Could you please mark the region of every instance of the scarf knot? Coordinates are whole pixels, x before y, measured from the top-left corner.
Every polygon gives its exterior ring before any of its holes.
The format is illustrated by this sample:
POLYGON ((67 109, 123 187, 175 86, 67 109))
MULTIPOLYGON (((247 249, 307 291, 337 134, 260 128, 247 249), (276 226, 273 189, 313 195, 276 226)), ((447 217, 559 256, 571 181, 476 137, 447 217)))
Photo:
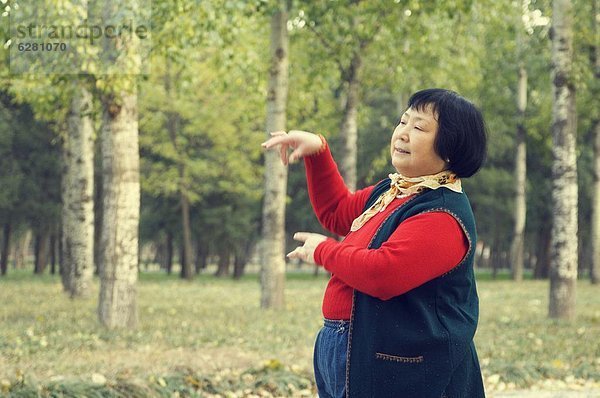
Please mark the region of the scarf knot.
POLYGON ((449 189, 455 192, 462 193, 461 179, 449 170, 445 170, 436 174, 417 177, 405 177, 398 173, 389 174, 390 181, 390 188, 375 201, 375 203, 354 220, 351 227, 351 231, 353 232, 359 229, 370 219, 376 214, 385 210, 389 204, 396 198, 404 198, 424 191, 428 189, 434 190, 440 188, 444 188, 449 189))

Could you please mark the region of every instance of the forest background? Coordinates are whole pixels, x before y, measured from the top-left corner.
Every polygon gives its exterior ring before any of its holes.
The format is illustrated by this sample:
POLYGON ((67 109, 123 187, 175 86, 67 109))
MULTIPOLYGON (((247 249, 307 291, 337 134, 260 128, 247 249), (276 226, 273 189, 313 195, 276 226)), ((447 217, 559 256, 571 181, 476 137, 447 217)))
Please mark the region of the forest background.
MULTIPOLYGON (((576 233, 567 237, 575 249, 575 279, 583 287, 579 304, 557 318, 567 319, 563 332, 584 336, 600 329, 597 292, 597 231, 600 220, 595 210, 600 162, 600 112, 597 99, 600 92, 599 8, 597 0, 454 1, 382 0, 344 1, 155 1, 141 4, 151 32, 150 39, 118 43, 123 53, 111 61, 92 51, 69 53, 70 71, 59 59, 18 61, 17 43, 8 21, 19 11, 23 20, 42 17, 57 24, 73 24, 107 6, 103 4, 37 0, 35 11, 11 0, 4 1, 0 108, 0 293, 24 286, 61 286, 74 305, 98 296, 98 321, 108 329, 134 328, 152 316, 137 307, 135 287, 141 271, 140 286, 163 273, 226 289, 240 288, 254 298, 252 279, 261 274, 255 306, 290 309, 279 265, 269 266, 297 245, 291 238, 296 230, 325 233, 311 211, 302 164, 274 171, 260 145, 283 118, 283 129, 300 129, 324 134, 350 190, 377 183, 392 171, 389 156, 389 139, 410 94, 428 86, 455 90, 481 107, 489 130, 488 160, 480 173, 463 182, 477 218, 479 242, 475 264, 482 278, 511 278, 520 284, 499 283, 505 292, 547 289, 555 246, 551 228, 561 216, 556 206, 556 153, 554 78, 557 63, 551 40, 556 3, 569 3, 572 35, 569 81, 575 100, 569 112, 574 127, 575 211, 576 233), (277 174, 284 194, 272 198, 268 179, 277 174), (133 192, 128 205, 117 202, 118 192, 133 192), (24 269, 40 277, 39 281, 24 277, 24 269), (110 243, 110 236, 125 236, 121 243, 110 243), (212 278, 237 278, 239 285, 212 278), (270 215, 269 203, 283 205, 270 215)), ((575 377, 580 385, 598 380, 600 347, 596 341, 577 368, 565 369, 566 359, 551 359, 548 369, 539 364, 513 378, 505 366, 486 373, 488 387, 503 382, 528 387, 543 379, 575 377)), ((287 295, 315 274, 314 284, 323 287, 318 268, 296 263, 282 266, 293 277, 287 295)), ((0 343, 9 371, 19 367, 19 344, 9 338, 0 343)), ((11 328, 14 339, 33 339, 36 333, 11 328)), ((103 341, 137 339, 91 331, 103 341)), ((116 9, 127 17, 141 11, 117 4, 116 9)), ((2 312, 3 324, 27 310, 2 312)), ((527 329, 531 342, 543 331, 527 329)), ((8 373, 6 392, 17 384, 8 373)), ((270 362, 262 370, 281 367, 270 362)), ((540 317, 547 316, 535 301, 540 317)))

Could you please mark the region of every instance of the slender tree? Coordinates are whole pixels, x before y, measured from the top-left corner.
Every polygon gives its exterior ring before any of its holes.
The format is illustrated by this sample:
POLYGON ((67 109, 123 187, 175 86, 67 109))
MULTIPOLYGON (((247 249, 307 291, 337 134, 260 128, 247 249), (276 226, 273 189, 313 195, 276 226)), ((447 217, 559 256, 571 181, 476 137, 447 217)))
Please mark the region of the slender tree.
MULTIPOLYGON (((193 258, 191 225, 190 218, 190 203, 188 183, 186 161, 185 156, 180 156, 177 161, 177 166, 179 179, 178 184, 178 188, 180 200, 182 233, 181 277, 187 280, 191 280, 194 275, 192 267, 193 258)), ((177 134, 181 134, 182 126, 180 114, 174 111, 167 112, 166 128, 168 132, 171 143, 176 153, 183 153, 182 149, 178 146, 177 134)), ((176 96, 174 92, 178 86, 178 82, 181 71, 176 69, 173 73, 173 67, 166 58, 167 67, 165 71, 164 83, 167 96, 174 103, 176 96)))
POLYGON ((67 133, 64 139, 62 158, 62 244, 63 254, 61 263, 64 289, 68 291, 71 297, 89 297, 89 290, 94 270, 94 134, 92 110, 92 95, 85 80, 80 78, 74 78, 72 82, 72 101, 67 120, 67 133))
POLYGON ((353 191, 356 190, 357 180, 357 153, 358 131, 358 110, 360 102, 360 75, 362 68, 362 50, 366 44, 361 43, 358 50, 353 54, 350 64, 346 69, 342 70, 342 75, 347 86, 346 99, 341 126, 340 135, 342 139, 343 150, 340 162, 340 171, 348 188, 353 191))
POLYGON ((526 143, 525 114, 527 99, 527 71, 522 61, 519 66, 519 73, 517 99, 518 117, 516 136, 515 171, 515 215, 513 235, 513 240, 511 246, 511 263, 513 275, 513 280, 518 281, 523 280, 524 258, 524 236, 526 217, 526 143))
POLYGON ((526 184, 527 180, 525 112, 527 103, 527 70, 523 58, 525 44, 523 20, 522 16, 529 11, 526 3, 521 4, 522 12, 518 12, 518 20, 516 25, 517 37, 517 59, 520 59, 518 70, 517 105, 518 116, 515 140, 515 167, 514 171, 515 187, 515 211, 513 235, 513 239, 511 245, 511 263, 513 280, 518 281, 523 280, 524 260, 524 237, 526 218, 526 184))
MULTIPOLYGON (((286 166, 282 165, 277 152, 269 150, 265 155, 265 193, 263 209, 263 237, 261 267, 261 308, 282 308, 284 304, 285 260, 285 207, 288 170, 286 166)), ((288 90, 288 34, 287 30, 288 12, 287 0, 280 0, 271 18, 271 61, 269 71, 269 75, 267 99, 267 116, 266 127, 267 133, 285 130, 286 120, 286 105, 288 90)))
MULTIPOLYGON (((91 86, 87 78, 64 79, 65 70, 88 75, 86 69, 94 62, 89 62, 92 56, 86 53, 85 46, 72 45, 69 55, 56 57, 47 53, 44 62, 29 61, 24 65, 17 63, 18 67, 29 73, 11 80, 10 88, 17 96, 19 101, 30 104, 34 111, 36 119, 49 121, 55 129, 55 133, 63 144, 61 160, 61 223, 66 223, 69 227, 61 227, 45 225, 40 226, 41 233, 36 239, 36 271, 41 272, 45 264, 48 250, 53 254, 54 247, 48 248, 50 238, 56 230, 61 230, 59 263, 64 290, 73 297, 87 296, 94 266, 93 258, 90 259, 87 253, 93 252, 93 230, 88 229, 91 221, 93 227, 93 191, 94 187, 93 174, 93 143, 94 137, 91 102, 91 86), (46 71, 49 75, 39 74, 34 71, 46 71)), ((86 15, 88 10, 88 0, 67 7, 52 0, 40 2, 37 7, 24 7, 10 10, 16 13, 15 20, 26 21, 36 21, 41 3, 46 11, 45 17, 59 25, 74 25, 86 15)), ((18 43, 12 42, 13 48, 18 43)))
MULTIPOLYGON (((592 126, 594 139, 594 160, 593 177, 594 177, 592 202, 592 247, 593 253, 591 275, 591 282, 594 284, 600 284, 600 116, 597 114, 592 126)), ((598 16, 600 12, 600 0, 593 0, 591 17, 593 26, 592 32, 595 39, 590 52, 591 64, 594 71, 594 85, 595 99, 600 95, 600 32, 598 16)))
POLYGON ((340 136, 342 151, 339 158, 340 172, 347 187, 352 191, 356 190, 357 180, 358 111, 361 104, 360 96, 361 94, 363 62, 367 48, 376 38, 384 23, 382 21, 386 15, 392 15, 399 6, 383 7, 358 0, 352 0, 334 6, 327 4, 326 6, 315 4, 310 11, 308 25, 322 47, 325 58, 332 59, 336 63, 341 79, 339 86, 337 90, 342 98, 343 110, 340 128, 340 136))
POLYGON ((553 182, 553 221, 551 253, 549 317, 572 320, 575 315, 576 286, 578 262, 578 219, 577 215, 578 201, 576 143, 575 98, 575 89, 572 73, 572 6, 570 0, 555 0, 553 4, 552 41, 553 122, 552 124, 553 148, 552 178, 553 182))

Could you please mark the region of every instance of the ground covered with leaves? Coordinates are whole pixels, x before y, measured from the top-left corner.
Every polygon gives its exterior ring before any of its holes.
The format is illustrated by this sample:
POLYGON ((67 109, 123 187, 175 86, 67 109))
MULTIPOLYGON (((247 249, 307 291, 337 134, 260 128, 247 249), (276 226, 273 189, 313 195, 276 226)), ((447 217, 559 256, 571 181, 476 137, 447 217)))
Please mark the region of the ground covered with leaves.
MULTIPOLYGON (((142 273, 138 287, 139 327, 132 331, 109 331, 100 327, 96 320, 97 284, 89 300, 72 301, 63 294, 59 278, 50 276, 35 277, 23 272, 13 272, 0 280, 0 396, 19 397, 77 397, 312 397, 315 393, 312 375, 312 345, 321 323, 320 304, 326 281, 325 275, 315 278, 309 273, 290 273, 286 285, 286 311, 264 311, 259 308, 259 287, 257 275, 250 275, 239 281, 201 276, 191 283, 158 273, 142 273)), ((479 277, 480 324, 476 340, 487 390, 493 392, 521 389, 543 390, 562 389, 592 391, 600 388, 600 299, 598 288, 585 281, 579 281, 577 293, 577 320, 571 324, 547 319, 548 281, 527 281, 519 283, 503 280, 492 281, 483 273, 479 277)))

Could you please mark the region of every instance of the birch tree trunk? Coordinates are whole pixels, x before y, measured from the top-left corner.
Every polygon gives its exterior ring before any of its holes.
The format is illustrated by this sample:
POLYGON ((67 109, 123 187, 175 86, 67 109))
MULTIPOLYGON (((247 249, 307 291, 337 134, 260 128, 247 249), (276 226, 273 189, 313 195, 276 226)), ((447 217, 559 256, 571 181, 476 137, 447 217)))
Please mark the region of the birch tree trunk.
POLYGON ((524 234, 526 218, 526 146, 525 113, 527 101, 527 71, 522 63, 519 68, 518 103, 518 110, 519 116, 516 135, 515 178, 515 218, 513 236, 513 240, 511 246, 511 256, 512 276, 514 281, 520 281, 523 279, 524 259, 524 234))
POLYGON ((552 47, 553 115, 552 131, 553 135, 553 222, 551 252, 549 317, 571 320, 575 315, 576 282, 578 263, 578 221, 577 208, 578 204, 575 120, 575 92, 572 77, 572 8, 570 0, 554 0, 553 6, 552 47))
POLYGON ((75 79, 73 83, 73 96, 67 120, 68 129, 63 148, 62 205, 62 247, 63 287, 71 297, 89 297, 89 290, 94 270, 94 142, 93 120, 91 116, 92 108, 92 95, 81 80, 75 79))
MULTIPOLYGON (((276 151, 266 151, 265 156, 265 193, 262 218, 263 230, 262 256, 261 267, 261 308, 284 308, 285 258, 285 207, 287 183, 287 167, 283 166, 276 151)), ((285 0, 279 2, 279 8, 273 15, 271 19, 271 58, 268 87, 266 131, 268 138, 270 132, 285 130, 286 122, 286 107, 288 87, 288 58, 287 5, 285 0)))
POLYGON ((359 77, 362 61, 360 53, 356 52, 353 57, 349 68, 344 73, 347 85, 347 97, 341 127, 341 139, 343 151, 340 160, 340 173, 344 180, 347 187, 352 191, 356 191, 357 177, 357 142, 358 138, 357 127, 357 116, 359 101, 359 92, 360 86, 359 77))
MULTIPOLYGON (((592 262, 592 266, 590 274, 592 284, 600 284, 600 118, 596 118, 593 125, 594 143, 594 173, 592 215, 592 247, 593 253, 592 262)), ((600 94, 600 46, 599 42, 600 36, 600 31, 599 27, 600 23, 597 18, 598 13, 600 13, 600 0, 594 0, 592 4, 592 18, 594 37, 596 38, 594 47, 591 52, 592 62, 594 69, 594 84, 597 99, 600 94)))
POLYGON ((101 237, 100 292, 98 312, 100 322, 108 328, 136 327, 137 321, 136 286, 138 274, 138 234, 140 203, 137 92, 135 88, 133 92, 120 94, 119 102, 110 95, 103 102, 102 150, 103 172, 103 219, 101 237))

